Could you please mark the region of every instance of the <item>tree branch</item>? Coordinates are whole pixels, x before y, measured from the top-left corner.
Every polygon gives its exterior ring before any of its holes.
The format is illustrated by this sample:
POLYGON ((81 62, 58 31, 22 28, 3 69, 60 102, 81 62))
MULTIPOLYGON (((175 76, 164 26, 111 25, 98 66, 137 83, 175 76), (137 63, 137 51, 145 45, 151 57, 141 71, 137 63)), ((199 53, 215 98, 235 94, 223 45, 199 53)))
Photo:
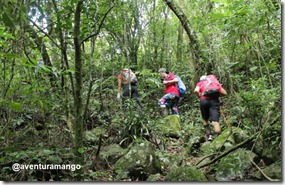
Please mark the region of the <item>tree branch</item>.
POLYGON ((203 58, 203 56, 201 54, 199 43, 197 39, 197 37, 195 31, 192 29, 191 28, 190 23, 187 17, 180 7, 175 4, 170 0, 163 0, 166 4, 173 12, 177 17, 181 23, 186 32, 187 35, 190 41, 190 47, 194 48, 193 49, 196 60, 198 60, 198 62, 201 57, 203 58))
POLYGON ((266 175, 258 165, 254 162, 250 156, 249 157, 249 158, 251 162, 261 173, 267 180, 272 181, 281 181, 277 179, 272 179, 266 175))
POLYGON ((212 154, 205 156, 200 160, 196 163, 196 166, 202 162, 204 160, 208 158, 216 155, 217 154, 212 154))
POLYGON ((221 158, 236 150, 237 149, 246 144, 255 138, 259 133, 258 131, 257 133, 256 133, 252 136, 246 140, 240 143, 234 147, 230 149, 219 155, 211 161, 210 162, 203 165, 196 167, 199 169, 205 167, 214 163, 220 159, 221 158))
POLYGON ((37 26, 37 30, 38 28, 41 33, 42 33, 51 40, 52 43, 56 45, 55 46, 59 48, 60 50, 61 48, 49 35, 48 33, 47 35, 47 33, 43 31, 44 30, 40 28, 34 21, 29 18, 27 18, 36 28, 37 26))
POLYGON ((97 36, 99 34, 104 22, 104 21, 106 18, 108 14, 114 7, 113 5, 105 14, 102 20, 101 21, 101 22, 97 31, 96 32, 91 34, 87 37, 82 40, 81 43, 82 44, 86 41, 92 37, 97 36))

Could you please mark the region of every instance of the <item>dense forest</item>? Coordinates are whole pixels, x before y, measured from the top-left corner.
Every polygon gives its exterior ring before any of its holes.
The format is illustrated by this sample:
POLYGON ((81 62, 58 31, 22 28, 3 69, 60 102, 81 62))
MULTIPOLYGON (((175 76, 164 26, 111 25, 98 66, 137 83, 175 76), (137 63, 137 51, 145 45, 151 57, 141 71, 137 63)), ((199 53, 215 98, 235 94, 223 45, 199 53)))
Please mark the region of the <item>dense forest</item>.
POLYGON ((281 81, 282 77, 281 40, 281 2, 274 0, 88 0, 2 0, 0 10, 0 124, 0 181, 200 181, 281 181, 282 149, 282 111, 281 81), (198 98, 194 93, 195 86, 201 75, 215 74, 227 92, 227 96, 221 98, 220 115, 221 134, 211 142, 205 140, 198 98), (179 117, 164 117, 160 112, 158 101, 165 93, 158 71, 162 67, 180 76, 188 90, 179 105, 179 117), (131 68, 138 78, 139 98, 143 108, 143 113, 139 114, 132 99, 127 100, 127 109, 122 109, 122 101, 116 98, 118 89, 117 75, 124 68, 131 68))

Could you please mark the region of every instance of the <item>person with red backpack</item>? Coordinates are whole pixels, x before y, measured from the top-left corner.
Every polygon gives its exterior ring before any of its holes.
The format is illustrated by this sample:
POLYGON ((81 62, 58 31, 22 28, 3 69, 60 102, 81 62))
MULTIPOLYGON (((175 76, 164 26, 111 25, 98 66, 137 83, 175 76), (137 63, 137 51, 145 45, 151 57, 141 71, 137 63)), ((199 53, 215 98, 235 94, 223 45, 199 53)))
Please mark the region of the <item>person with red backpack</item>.
POLYGON ((164 85, 165 95, 159 100, 158 104, 162 110, 162 114, 165 115, 167 115, 167 109, 170 109, 170 114, 174 114, 178 115, 179 113, 178 109, 178 105, 180 97, 180 94, 178 88, 178 80, 176 76, 172 73, 167 72, 165 68, 160 68, 158 72, 159 72, 162 82, 164 85))
POLYGON ((121 95, 121 90, 123 85, 122 102, 122 106, 124 110, 126 107, 125 103, 126 99, 130 97, 131 95, 131 98, 135 99, 137 106, 137 110, 138 108, 140 115, 142 112, 142 107, 139 99, 139 95, 137 87, 137 78, 135 74, 132 70, 128 68, 125 68, 117 75, 118 87, 117 99, 120 99, 121 95))
POLYGON ((226 96, 227 94, 226 90, 224 89, 217 79, 216 76, 211 74, 212 75, 205 76, 201 76, 200 80, 196 85, 194 92, 199 98, 200 100, 200 110, 202 115, 203 121, 203 126, 204 126, 208 141, 214 140, 212 135, 210 126, 208 123, 209 120, 211 122, 214 128, 214 137, 217 137, 221 132, 221 128, 219 123, 220 111, 220 104, 219 97, 222 96, 226 96))

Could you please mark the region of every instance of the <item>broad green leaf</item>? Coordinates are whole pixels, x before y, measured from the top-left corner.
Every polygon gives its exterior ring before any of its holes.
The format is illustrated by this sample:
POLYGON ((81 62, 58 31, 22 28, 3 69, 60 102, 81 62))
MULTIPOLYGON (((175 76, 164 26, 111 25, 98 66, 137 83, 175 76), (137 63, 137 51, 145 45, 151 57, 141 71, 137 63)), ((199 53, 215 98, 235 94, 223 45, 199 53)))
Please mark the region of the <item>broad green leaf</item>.
POLYGON ((37 99, 31 103, 31 105, 35 105, 37 102, 41 110, 44 110, 44 104, 42 100, 37 99))
POLYGON ((10 28, 14 29, 15 27, 14 23, 11 18, 5 10, 2 15, 3 17, 3 21, 6 26, 10 28))
POLYGON ((8 146, 10 147, 7 147, 3 150, 6 152, 11 152, 16 150, 17 148, 13 146, 8 146))
POLYGON ((250 69, 251 72, 255 71, 258 67, 256 66, 252 67, 250 69))
POLYGON ((17 111, 22 111, 23 109, 23 107, 20 103, 16 102, 12 102, 11 104, 10 102, 10 107, 17 111))
POLYGON ((79 148, 78 151, 79 153, 83 153, 84 151, 84 149, 83 148, 79 148))
POLYGON ((19 58, 19 56, 15 54, 9 53, 0 53, 0 57, 3 56, 1 57, 12 58, 19 58))
POLYGON ((1 29, 0 31, 0 37, 9 38, 13 39, 15 37, 13 35, 2 31, 1 29))

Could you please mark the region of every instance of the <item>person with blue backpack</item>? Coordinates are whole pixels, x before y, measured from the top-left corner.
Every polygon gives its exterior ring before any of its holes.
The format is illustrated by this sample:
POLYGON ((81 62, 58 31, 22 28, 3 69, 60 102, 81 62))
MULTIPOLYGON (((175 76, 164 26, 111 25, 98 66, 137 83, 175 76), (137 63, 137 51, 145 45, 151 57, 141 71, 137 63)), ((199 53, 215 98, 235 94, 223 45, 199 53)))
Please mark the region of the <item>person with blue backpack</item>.
POLYGON ((179 115, 178 105, 179 103, 180 98, 180 94, 178 84, 180 78, 176 76, 172 73, 170 73, 164 68, 160 68, 158 71, 160 75, 162 82, 164 86, 165 95, 159 100, 158 104, 160 107, 163 115, 167 115, 169 110, 170 114, 174 114, 179 115))
POLYGON ((184 83, 178 75, 177 74, 175 75, 178 80, 178 90, 180 94, 180 96, 179 103, 185 95, 186 93, 186 87, 184 83))

